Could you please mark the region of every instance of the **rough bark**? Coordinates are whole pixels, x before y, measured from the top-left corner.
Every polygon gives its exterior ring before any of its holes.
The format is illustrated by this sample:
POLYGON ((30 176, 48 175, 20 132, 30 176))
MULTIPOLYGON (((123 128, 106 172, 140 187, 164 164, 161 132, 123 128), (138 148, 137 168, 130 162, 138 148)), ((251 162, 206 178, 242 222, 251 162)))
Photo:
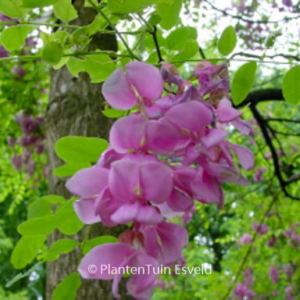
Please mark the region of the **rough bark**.
MULTIPOLYGON (((65 67, 59 70, 51 72, 51 83, 49 104, 46 116, 46 139, 48 156, 49 172, 49 194, 54 194, 61 195, 68 198, 71 196, 65 188, 66 179, 54 177, 52 171, 63 163, 56 155, 54 151, 54 145, 57 139, 64 136, 75 135, 107 138, 108 133, 111 123, 102 113, 104 106, 104 101, 101 91, 101 84, 91 84, 88 74, 81 74, 79 78, 74 78, 65 67)), ((70 254, 63 255, 58 261, 47 263, 46 295, 46 299, 51 299, 51 296, 57 284, 68 275, 77 270, 78 264, 82 256, 80 249, 78 249, 70 254)), ((77 299, 84 300, 97 299, 106 300, 110 300, 114 299, 111 292, 111 281, 99 281, 83 280, 83 283, 78 293, 77 299)), ((78 24, 83 24, 90 23, 93 19, 96 13, 92 9, 83 7, 83 0, 77 0, 73 3, 79 13, 79 19, 75 21, 78 24)), ((90 238, 101 235, 111 235, 118 236, 123 229, 122 227, 110 228, 104 228, 101 224, 97 224, 92 227, 90 238)), ((49 238, 48 243, 50 247, 56 240, 65 237, 59 231, 55 231, 49 238)), ((107 39, 103 39, 106 43, 105 47, 107 50, 108 44, 112 50, 116 45, 116 40, 110 37, 107 39)), ((124 281, 120 286, 120 293, 123 299, 132 299, 126 292, 124 281)), ((82 242, 87 228, 84 228, 78 235, 72 237, 82 242)), ((97 48, 101 47, 97 38, 98 43, 97 48)))

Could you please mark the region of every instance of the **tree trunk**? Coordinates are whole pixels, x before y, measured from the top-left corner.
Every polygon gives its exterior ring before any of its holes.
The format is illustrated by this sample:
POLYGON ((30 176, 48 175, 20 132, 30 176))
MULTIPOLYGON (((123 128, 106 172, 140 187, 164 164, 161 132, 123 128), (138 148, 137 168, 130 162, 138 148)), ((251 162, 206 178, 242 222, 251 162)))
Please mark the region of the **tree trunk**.
MULTIPOLYGON (((104 106, 104 99, 101 93, 101 84, 91 84, 89 74, 81 74, 78 78, 74 78, 65 67, 51 73, 51 83, 49 104, 46 115, 46 139, 48 156, 49 172, 49 194, 54 194, 61 195, 67 198, 71 196, 65 187, 66 178, 60 178, 53 176, 53 170, 63 163, 56 155, 54 151, 54 144, 60 137, 74 135, 107 138, 111 123, 102 113, 104 106)), ((77 270, 78 265, 82 257, 80 249, 77 249, 71 253, 63 255, 56 261, 47 263, 46 295, 46 299, 50 300, 54 290, 58 283, 71 273, 77 270)), ((114 299, 111 292, 111 281, 83 280, 83 283, 78 293, 77 299, 84 300, 96 299, 107 300, 114 299)), ((79 18, 75 20, 75 24, 86 24, 91 22, 95 16, 95 12, 92 8, 83 8, 83 0, 77 0, 73 3, 79 13, 79 18)), ((117 236, 125 229, 121 227, 109 228, 104 228, 101 224, 97 224, 92 227, 90 238, 102 235, 112 235, 117 236)), ((110 36, 106 38, 94 38, 95 42, 93 47, 101 48, 100 40, 104 44, 103 48, 110 50, 115 50, 116 44, 116 39, 110 36)), ((57 230, 49 237, 48 244, 50 247, 56 240, 66 237, 57 230)), ((133 299, 126 292, 124 281, 120 285, 120 293, 123 299, 133 299)), ((73 238, 82 241, 88 228, 84 228, 79 234, 72 237, 73 238)))

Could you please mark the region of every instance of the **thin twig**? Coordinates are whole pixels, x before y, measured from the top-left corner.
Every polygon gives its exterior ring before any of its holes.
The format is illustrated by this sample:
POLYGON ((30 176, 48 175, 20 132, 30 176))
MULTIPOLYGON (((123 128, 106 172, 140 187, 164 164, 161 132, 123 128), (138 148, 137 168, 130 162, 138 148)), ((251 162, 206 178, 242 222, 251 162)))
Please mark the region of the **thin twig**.
POLYGON ((220 9, 210 2, 211 1, 205 0, 205 2, 211 6, 214 10, 219 12, 226 16, 228 16, 232 18, 240 20, 244 22, 255 24, 266 24, 271 23, 276 24, 280 22, 288 22, 288 21, 300 18, 300 15, 294 16, 295 17, 286 18, 279 20, 255 20, 242 17, 244 16, 235 15, 231 14, 224 10, 220 9))
MULTIPOLYGON (((118 54, 113 51, 98 51, 96 52, 81 52, 67 53, 62 56, 65 57, 78 57, 82 56, 99 55, 108 55, 118 57, 123 57, 132 58, 132 56, 131 55, 123 54, 118 54)), ((12 56, 8 57, 0 58, 0 61, 6 61, 25 60, 23 61, 30 60, 41 60, 42 58, 41 56, 37 55, 31 55, 25 56, 27 55, 24 55, 20 56, 12 56)))
POLYGON ((140 60, 142 60, 134 54, 125 40, 122 35, 117 29, 113 23, 106 15, 92 0, 88 0, 88 1, 98 12, 107 22, 110 26, 116 33, 121 40, 127 50, 133 59, 140 60))
POLYGON ((267 129, 267 127, 263 119, 255 105, 256 104, 249 105, 253 115, 261 129, 264 138, 271 152, 272 157, 273 161, 274 169, 276 176, 277 177, 281 188, 285 195, 290 198, 294 200, 300 200, 300 198, 294 196, 289 193, 286 187, 291 183, 286 181, 285 181, 283 177, 282 177, 278 155, 274 146, 272 142, 272 140, 267 129))
POLYGON ((270 122, 284 122, 293 123, 300 124, 300 120, 293 120, 285 118, 265 118, 265 121, 270 122))

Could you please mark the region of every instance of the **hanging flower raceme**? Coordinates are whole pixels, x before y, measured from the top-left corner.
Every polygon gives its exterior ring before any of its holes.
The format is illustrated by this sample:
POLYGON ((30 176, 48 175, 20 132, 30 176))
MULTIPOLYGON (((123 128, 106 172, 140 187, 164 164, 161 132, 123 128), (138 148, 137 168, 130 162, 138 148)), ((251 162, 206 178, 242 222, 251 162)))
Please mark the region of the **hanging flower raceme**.
MULTIPOLYGON (((198 80, 198 86, 193 85, 190 80, 182 80, 176 67, 169 64, 164 64, 161 71, 151 65, 141 62, 132 62, 126 66, 126 71, 116 70, 103 85, 103 94, 108 104, 117 109, 127 110, 132 109, 133 113, 115 122, 110 131, 110 147, 104 152, 95 166, 78 171, 66 184, 70 192, 80 198, 74 204, 75 211, 80 219, 87 224, 102 222, 104 226, 115 226, 119 224, 131 224, 130 229, 120 236, 119 243, 102 245, 93 248, 83 259, 78 270, 82 277, 89 279, 113 280, 113 295, 118 298, 118 284, 123 274, 112 274, 107 270, 101 270, 100 265, 119 267, 169 266, 182 261, 182 249, 188 242, 188 235, 184 227, 168 222, 175 216, 181 216, 184 224, 188 223, 195 212, 195 201, 208 204, 216 203, 221 209, 224 199, 221 183, 248 184, 247 180, 243 178, 233 156, 236 155, 241 166, 248 171, 254 164, 252 151, 227 141, 226 125, 233 125, 243 133, 250 134, 251 128, 240 119, 241 113, 232 107, 228 93, 229 87, 228 71, 225 65, 212 65, 208 62, 197 66, 191 78, 198 80), (89 272, 89 265, 97 265, 97 272, 89 272)), ((157 283, 157 274, 148 271, 144 274, 131 274, 127 284, 128 292, 137 299, 150 299, 153 290, 157 283)))

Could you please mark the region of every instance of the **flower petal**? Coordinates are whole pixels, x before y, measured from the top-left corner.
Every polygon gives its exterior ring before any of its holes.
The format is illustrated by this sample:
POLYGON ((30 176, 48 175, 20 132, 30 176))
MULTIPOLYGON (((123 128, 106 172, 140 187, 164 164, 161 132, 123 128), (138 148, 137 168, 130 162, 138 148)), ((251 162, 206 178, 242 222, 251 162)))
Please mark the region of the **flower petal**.
POLYGON ((166 112, 165 116, 166 120, 183 129, 187 129, 187 130, 196 132, 200 132, 208 125, 212 122, 212 111, 205 105, 199 102, 195 101, 188 101, 190 102, 183 103, 176 105, 166 112))
POLYGON ((146 127, 146 120, 142 116, 138 115, 130 115, 130 116, 120 119, 114 123, 111 129, 110 134, 110 141, 111 145, 117 152, 124 153, 131 149, 137 150, 143 147, 144 143, 145 143, 144 139, 146 127))
POLYGON ((95 209, 95 205, 96 199, 94 198, 84 198, 74 202, 73 205, 75 211, 77 215, 82 222, 86 224, 93 224, 101 221, 100 217, 96 214, 95 209))
POLYGON ((254 166, 254 157, 253 152, 249 149, 245 147, 238 145, 230 144, 230 147, 237 155, 240 163, 246 171, 251 170, 254 166))
POLYGON ((159 265, 156 259, 146 254, 141 253, 132 257, 132 258, 129 262, 130 268, 142 268, 146 271, 144 275, 142 271, 138 274, 132 274, 129 279, 126 286, 129 293, 136 298, 140 300, 139 295, 147 290, 153 286, 157 278, 157 276, 153 271, 157 272, 159 265), (149 268, 149 273, 148 271, 149 268))
POLYGON ((177 143, 177 140, 181 138, 180 132, 170 123, 161 119, 157 121, 153 120, 147 123, 146 134, 146 148, 151 151, 161 154, 166 154, 170 152, 174 151, 175 147, 177 143))
POLYGON ((103 168, 94 167, 90 168, 83 169, 79 171, 72 177, 68 180, 66 184, 66 188, 73 194, 82 198, 87 198, 101 193, 103 189, 107 186, 108 182, 109 170, 103 168))
POLYGON ((239 118, 240 119, 237 119, 231 122, 231 124, 243 134, 248 135, 250 135, 252 131, 252 129, 250 125, 244 121, 239 118))
POLYGON ((163 81, 162 76, 159 70, 153 66, 149 64, 142 62, 132 62, 126 66, 126 74, 130 81, 134 86, 142 97, 146 98, 150 100, 155 100, 159 99, 163 91, 163 81))
POLYGON ((183 212, 189 209, 193 206, 194 201, 190 198, 188 194, 183 191, 176 189, 174 189, 171 194, 167 201, 168 206, 173 210, 177 212, 183 212))
POLYGON ((138 214, 139 204, 136 202, 132 204, 125 204, 119 207, 113 215, 112 213, 111 220, 114 222, 118 224, 126 224, 136 219, 137 212, 138 214))
POLYGON ((124 109, 124 110, 132 108, 137 102, 137 100, 132 90, 130 83, 125 75, 122 70, 118 69, 113 72, 110 76, 104 83, 102 88, 102 92, 107 102, 113 107, 117 109, 124 109))
POLYGON ((174 263, 179 260, 182 254, 182 249, 188 242, 188 235, 186 229, 176 224, 166 222, 162 222, 154 227, 149 227, 145 229, 144 234, 145 248, 148 254, 158 259, 159 263, 165 265, 169 265, 174 263), (172 234, 169 233, 172 232, 172 234))
POLYGON ((135 195, 139 193, 141 188, 140 185, 140 178, 139 174, 140 164, 134 161, 128 160, 120 160, 112 164, 111 171, 109 177, 109 184, 110 190, 113 196, 117 199, 123 202, 128 202, 133 199, 135 195))
POLYGON ((223 194, 221 185, 217 179, 217 178, 210 176, 206 171, 202 170, 197 174, 197 175, 194 181, 192 182, 191 186, 193 190, 194 196, 198 201, 206 203, 219 203, 219 208, 222 204, 223 200, 223 194))
POLYGON ((163 221, 163 218, 159 211, 154 207, 149 205, 140 205, 135 219, 137 222, 150 225, 154 225, 159 223, 163 221))
POLYGON ((97 246, 87 253, 80 263, 78 270, 81 276, 86 279, 99 279, 106 280, 113 279, 115 275, 109 273, 108 267, 105 271, 101 266, 108 266, 108 265, 112 268, 121 266, 126 257, 130 255, 132 251, 131 245, 126 243, 108 243, 103 245, 97 246), (91 265, 93 268, 93 272, 91 272, 91 265))
POLYGON ((230 100, 226 98, 223 98, 220 102, 217 108, 217 115, 219 122, 224 123, 230 122, 235 120, 239 118, 242 113, 242 112, 239 111, 233 108, 230 100))
POLYGON ((144 200, 150 201, 156 203, 161 203, 165 201, 169 196, 172 190, 172 174, 170 169, 161 162, 156 162, 148 161, 150 162, 145 162, 141 165, 140 172, 140 184, 142 189, 142 193, 144 200))
POLYGON ((201 138, 201 142, 208 148, 215 146, 219 144, 223 141, 224 141, 227 135, 227 133, 226 131, 213 128, 209 130, 208 130, 206 134, 202 137, 201 138))

